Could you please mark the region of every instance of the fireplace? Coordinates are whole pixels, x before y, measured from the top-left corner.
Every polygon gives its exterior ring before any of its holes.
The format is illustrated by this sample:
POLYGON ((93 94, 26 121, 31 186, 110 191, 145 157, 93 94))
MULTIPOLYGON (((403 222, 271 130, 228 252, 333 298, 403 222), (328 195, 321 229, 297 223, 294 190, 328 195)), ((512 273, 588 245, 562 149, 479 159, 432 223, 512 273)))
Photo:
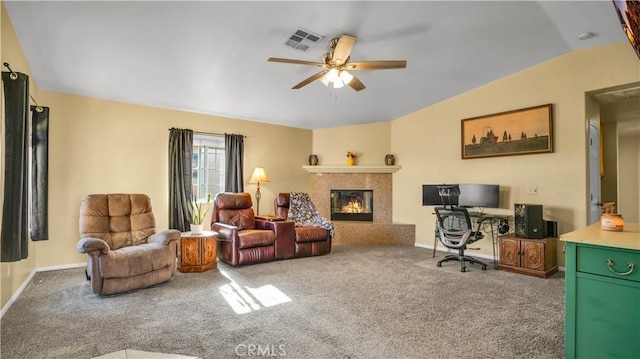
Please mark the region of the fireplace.
POLYGON ((331 214, 330 216, 331 220, 342 221, 373 221, 373 190, 331 190, 331 214))

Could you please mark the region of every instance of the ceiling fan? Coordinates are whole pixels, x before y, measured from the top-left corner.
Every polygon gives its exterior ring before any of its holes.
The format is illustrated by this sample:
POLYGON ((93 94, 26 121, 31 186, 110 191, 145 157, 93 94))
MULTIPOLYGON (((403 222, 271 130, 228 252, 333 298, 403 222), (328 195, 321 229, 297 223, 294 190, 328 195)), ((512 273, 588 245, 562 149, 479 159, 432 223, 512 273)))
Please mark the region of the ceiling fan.
POLYGON ((339 38, 334 38, 329 41, 329 45, 332 50, 324 54, 321 62, 316 62, 300 60, 280 58, 269 58, 268 62, 274 62, 314 66, 323 68, 323 70, 311 76, 292 87, 292 89, 299 89, 318 79, 327 87, 331 82, 334 88, 340 88, 347 84, 356 91, 362 91, 366 86, 356 77, 347 71, 406 68, 406 60, 374 61, 349 62, 351 51, 356 41, 356 37, 351 35, 344 34, 339 38))

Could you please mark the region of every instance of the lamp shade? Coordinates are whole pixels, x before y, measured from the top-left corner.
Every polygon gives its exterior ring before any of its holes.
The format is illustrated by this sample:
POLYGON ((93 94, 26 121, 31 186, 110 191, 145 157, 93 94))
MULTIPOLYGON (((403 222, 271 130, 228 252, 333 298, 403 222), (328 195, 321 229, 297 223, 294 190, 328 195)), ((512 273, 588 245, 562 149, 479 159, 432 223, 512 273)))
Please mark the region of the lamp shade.
POLYGON ((249 183, 265 183, 269 182, 269 180, 263 167, 256 167, 254 170, 252 175, 249 181, 249 183))

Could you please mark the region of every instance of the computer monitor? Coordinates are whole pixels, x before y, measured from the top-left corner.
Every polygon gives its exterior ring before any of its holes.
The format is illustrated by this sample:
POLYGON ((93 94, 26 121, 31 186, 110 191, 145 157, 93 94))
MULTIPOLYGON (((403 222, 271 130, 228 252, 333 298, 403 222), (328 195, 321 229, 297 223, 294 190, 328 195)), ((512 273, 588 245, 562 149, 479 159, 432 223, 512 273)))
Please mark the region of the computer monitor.
POLYGON ((499 208, 499 191, 500 193, 499 185, 491 184, 460 184, 460 195, 458 201, 458 205, 462 207, 476 207, 495 208, 499 208))
MULTIPOLYGON (((444 205, 440 196, 438 186, 458 186, 453 184, 426 184, 422 186, 422 206, 439 206, 444 205)), ((448 203, 448 199, 446 204, 458 205, 458 203, 448 203)))

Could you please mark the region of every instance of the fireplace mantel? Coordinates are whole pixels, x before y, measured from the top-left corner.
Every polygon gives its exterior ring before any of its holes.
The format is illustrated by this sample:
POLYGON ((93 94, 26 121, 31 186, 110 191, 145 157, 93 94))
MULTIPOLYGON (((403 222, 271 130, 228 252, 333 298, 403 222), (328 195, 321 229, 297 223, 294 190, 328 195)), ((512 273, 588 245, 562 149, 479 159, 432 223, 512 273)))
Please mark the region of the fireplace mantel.
POLYGON ((381 166, 375 166, 359 165, 349 166, 327 165, 321 166, 302 166, 303 169, 309 173, 395 173, 402 167, 398 165, 388 166, 387 165, 381 166))

